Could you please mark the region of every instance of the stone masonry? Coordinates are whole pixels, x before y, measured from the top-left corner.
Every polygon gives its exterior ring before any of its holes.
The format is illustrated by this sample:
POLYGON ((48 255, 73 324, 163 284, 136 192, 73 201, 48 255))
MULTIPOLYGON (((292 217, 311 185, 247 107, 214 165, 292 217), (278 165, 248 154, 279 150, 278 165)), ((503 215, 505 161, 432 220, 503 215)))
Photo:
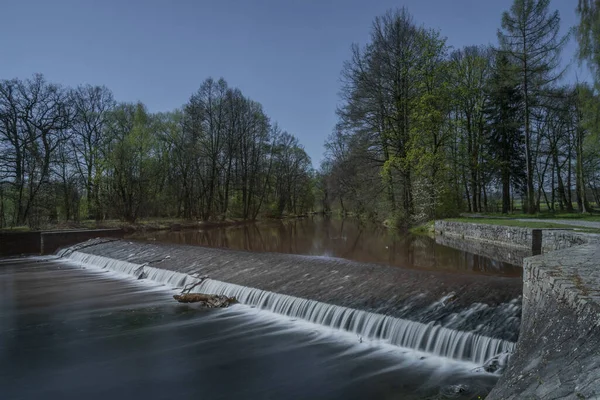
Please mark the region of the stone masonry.
POLYGON ((526 259, 524 265, 523 315, 518 344, 509 366, 488 399, 596 399, 600 397, 600 269, 598 265, 600 258, 600 247, 596 245, 584 245, 526 259))

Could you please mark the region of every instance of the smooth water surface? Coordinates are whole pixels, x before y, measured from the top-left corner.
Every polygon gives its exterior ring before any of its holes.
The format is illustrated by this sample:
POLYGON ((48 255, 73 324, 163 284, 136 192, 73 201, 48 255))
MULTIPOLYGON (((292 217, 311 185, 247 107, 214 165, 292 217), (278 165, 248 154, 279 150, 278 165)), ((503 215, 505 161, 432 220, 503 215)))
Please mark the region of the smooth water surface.
POLYGON ((136 234, 131 238, 163 242, 226 248, 253 251, 311 255, 341 258, 363 262, 377 263, 409 268, 520 277, 522 273, 522 267, 438 244, 430 237, 413 235, 405 233, 394 233, 387 228, 378 224, 364 222, 354 219, 341 219, 313 217, 299 219, 283 220, 274 220, 235 226, 202 230, 172 231, 162 231, 136 234))
POLYGON ((472 371, 472 365, 461 363, 388 346, 380 346, 346 335, 242 306, 219 310, 204 310, 175 303, 171 291, 142 282, 118 279, 111 273, 79 269, 62 261, 45 258, 0 260, 0 398, 7 399, 221 399, 475 399, 485 396, 497 380, 496 376, 472 371))

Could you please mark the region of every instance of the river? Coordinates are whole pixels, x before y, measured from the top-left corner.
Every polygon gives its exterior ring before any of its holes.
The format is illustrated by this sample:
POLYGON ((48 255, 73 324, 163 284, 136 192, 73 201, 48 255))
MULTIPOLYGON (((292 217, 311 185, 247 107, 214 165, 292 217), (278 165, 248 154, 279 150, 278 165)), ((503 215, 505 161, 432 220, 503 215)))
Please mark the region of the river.
POLYGON ((114 273, 88 268, 55 257, 31 257, 0 260, 0 391, 2 399, 190 399, 446 399, 476 399, 486 394, 497 381, 496 375, 472 371, 474 366, 400 348, 362 341, 348 335, 241 305, 219 310, 204 310, 175 303, 168 288, 148 282, 124 278, 114 273))
POLYGON ((523 275, 521 266, 499 261, 493 259, 439 244, 432 238, 422 235, 414 235, 404 232, 394 232, 379 224, 367 222, 356 219, 342 219, 314 217, 300 219, 270 220, 234 226, 196 230, 147 232, 135 234, 132 239, 243 250, 258 252, 269 252, 310 255, 326 257, 335 257, 362 262, 384 264, 398 267, 472 274, 484 274, 519 278, 523 275))

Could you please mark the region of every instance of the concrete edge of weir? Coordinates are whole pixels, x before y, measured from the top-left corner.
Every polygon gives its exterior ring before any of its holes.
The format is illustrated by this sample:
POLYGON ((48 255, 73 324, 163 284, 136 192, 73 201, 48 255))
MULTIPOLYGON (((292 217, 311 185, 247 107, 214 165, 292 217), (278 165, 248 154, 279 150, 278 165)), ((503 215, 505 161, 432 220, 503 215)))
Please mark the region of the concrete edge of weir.
POLYGON ((435 226, 436 235, 442 235, 515 248, 525 249, 534 255, 523 260, 523 307, 519 339, 508 367, 487 399, 544 399, 553 398, 594 399, 600 397, 600 355, 597 350, 600 343, 600 244, 600 235, 580 232, 568 229, 540 229, 446 221, 436 221, 435 226))

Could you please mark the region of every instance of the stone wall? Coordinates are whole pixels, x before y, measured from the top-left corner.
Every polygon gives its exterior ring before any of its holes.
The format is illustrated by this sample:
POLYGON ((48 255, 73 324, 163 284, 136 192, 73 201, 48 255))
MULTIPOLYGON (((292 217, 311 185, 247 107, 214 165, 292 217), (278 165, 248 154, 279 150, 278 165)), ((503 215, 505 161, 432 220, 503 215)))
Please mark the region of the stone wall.
POLYGON ((596 243, 600 244, 600 235, 597 234, 581 233, 571 230, 557 230, 554 229, 550 230, 543 230, 542 241, 542 253, 546 253, 558 250, 565 249, 585 244, 592 244, 596 243))
MULTIPOLYGON (((512 249, 523 249, 535 255, 586 244, 600 243, 600 235, 580 232, 570 229, 538 229, 471 223, 440 221, 435 221, 435 233, 439 236, 448 236, 454 239, 488 244, 498 247, 506 246, 508 252, 512 249)), ((455 242, 457 240, 435 239, 442 244, 455 242)), ((495 249, 494 254, 499 252, 495 249)), ((452 247, 458 246, 448 244, 452 247)))
POLYGON ((597 352, 600 347, 600 285, 600 247, 596 244, 589 244, 526 259, 524 265, 523 315, 518 344, 509 366, 487 399, 597 399, 600 394, 600 357, 597 352))
POLYGON ((538 230, 527 228, 471 223, 455 222, 439 220, 435 222, 435 231, 436 235, 451 236, 469 240, 475 240, 493 243, 494 244, 520 248, 528 250, 534 250, 534 238, 539 241, 538 230))
POLYGON ((113 238, 122 238, 124 235, 124 231, 120 229, 98 229, 94 230, 83 230, 61 231, 54 231, 42 232, 40 236, 40 254, 51 254, 57 251, 58 249, 94 238, 104 238, 108 237, 113 238))
POLYGON ((600 235, 584 233, 567 229, 545 229, 541 230, 480 224, 437 221, 434 227, 442 242, 450 240, 478 243, 484 247, 495 245, 506 246, 507 252, 520 248, 544 254, 524 259, 524 270, 523 309, 518 343, 509 365, 497 385, 487 398, 492 400, 525 399, 600 399, 600 357, 598 353, 600 346, 600 235))

